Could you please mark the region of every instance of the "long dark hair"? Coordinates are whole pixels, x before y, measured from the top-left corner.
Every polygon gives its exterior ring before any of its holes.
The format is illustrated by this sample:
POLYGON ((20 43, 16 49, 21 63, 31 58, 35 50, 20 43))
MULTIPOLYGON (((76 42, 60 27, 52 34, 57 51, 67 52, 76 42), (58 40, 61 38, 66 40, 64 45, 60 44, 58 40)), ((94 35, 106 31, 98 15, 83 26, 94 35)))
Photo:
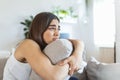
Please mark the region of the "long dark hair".
POLYGON ((59 23, 60 21, 57 16, 52 13, 48 12, 43 12, 38 14, 34 17, 34 18, 31 24, 30 29, 28 36, 28 38, 33 40, 37 42, 39 45, 42 51, 44 49, 47 44, 47 42, 46 44, 43 38, 43 35, 45 31, 46 31, 50 24, 53 19, 57 19, 59 23))

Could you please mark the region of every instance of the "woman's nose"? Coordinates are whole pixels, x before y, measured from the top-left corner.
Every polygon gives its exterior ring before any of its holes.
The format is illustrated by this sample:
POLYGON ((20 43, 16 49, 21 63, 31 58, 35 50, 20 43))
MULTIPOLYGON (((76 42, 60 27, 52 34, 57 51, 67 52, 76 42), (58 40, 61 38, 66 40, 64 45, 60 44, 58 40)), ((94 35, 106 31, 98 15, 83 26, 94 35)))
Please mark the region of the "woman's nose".
POLYGON ((60 35, 59 30, 55 30, 54 34, 55 36, 59 36, 60 35))

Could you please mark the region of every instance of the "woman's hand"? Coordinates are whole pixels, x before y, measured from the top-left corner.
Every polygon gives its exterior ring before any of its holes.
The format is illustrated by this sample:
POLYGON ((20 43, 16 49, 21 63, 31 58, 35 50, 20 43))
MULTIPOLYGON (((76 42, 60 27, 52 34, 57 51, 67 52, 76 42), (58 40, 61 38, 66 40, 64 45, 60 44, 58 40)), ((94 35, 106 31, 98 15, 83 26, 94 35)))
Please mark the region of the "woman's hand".
POLYGON ((84 49, 84 45, 82 41, 76 40, 70 40, 73 44, 74 50, 71 56, 60 62, 59 65, 62 65, 69 64, 69 75, 73 75, 74 72, 79 70, 80 68, 80 67, 82 60, 82 56, 84 49))
POLYGON ((61 65, 69 64, 69 75, 74 75, 72 74, 80 69, 80 64, 82 60, 82 59, 76 56, 71 55, 71 56, 67 58, 59 63, 61 65), (81 59, 81 60, 80 61, 80 59, 81 59))

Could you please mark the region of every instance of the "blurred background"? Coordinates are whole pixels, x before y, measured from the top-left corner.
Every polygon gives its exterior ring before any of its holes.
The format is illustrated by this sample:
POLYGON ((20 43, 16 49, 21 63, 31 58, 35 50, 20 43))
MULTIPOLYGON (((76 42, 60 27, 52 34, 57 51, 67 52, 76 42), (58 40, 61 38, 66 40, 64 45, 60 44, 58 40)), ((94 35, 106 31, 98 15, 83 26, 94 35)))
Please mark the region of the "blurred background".
POLYGON ((26 26, 20 23, 25 21, 25 19, 26 19, 30 20, 30 16, 34 16, 33 17, 37 14, 41 12, 47 11, 51 12, 55 14, 61 19, 61 24, 60 22, 61 29, 60 33, 62 34, 66 33, 68 38, 83 40, 85 44, 85 52, 87 60, 92 56, 93 56, 99 60, 99 61, 111 63, 112 62, 120 62, 120 49, 119 51, 120 43, 120 38, 117 36, 120 36, 120 22, 119 24, 120 18, 119 14, 120 12, 120 8, 119 10, 120 5, 120 1, 118 0, 68 0, 20 0, 0 0, 0 52, 8 51, 11 52, 21 40, 25 39, 24 33, 25 33, 24 29, 26 26))

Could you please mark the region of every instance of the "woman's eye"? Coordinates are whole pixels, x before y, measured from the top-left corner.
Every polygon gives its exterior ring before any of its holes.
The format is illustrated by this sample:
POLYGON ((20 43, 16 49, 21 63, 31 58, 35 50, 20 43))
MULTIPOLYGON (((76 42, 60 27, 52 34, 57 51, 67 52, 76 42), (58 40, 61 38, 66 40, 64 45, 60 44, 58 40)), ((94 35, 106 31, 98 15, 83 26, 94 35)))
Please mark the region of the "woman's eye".
MULTIPOLYGON (((47 28, 50 30, 54 30, 55 32, 56 28, 47 28)), ((58 31, 60 31, 60 28, 58 28, 58 31)))
POLYGON ((56 28, 47 28, 50 30, 56 30, 56 28))

